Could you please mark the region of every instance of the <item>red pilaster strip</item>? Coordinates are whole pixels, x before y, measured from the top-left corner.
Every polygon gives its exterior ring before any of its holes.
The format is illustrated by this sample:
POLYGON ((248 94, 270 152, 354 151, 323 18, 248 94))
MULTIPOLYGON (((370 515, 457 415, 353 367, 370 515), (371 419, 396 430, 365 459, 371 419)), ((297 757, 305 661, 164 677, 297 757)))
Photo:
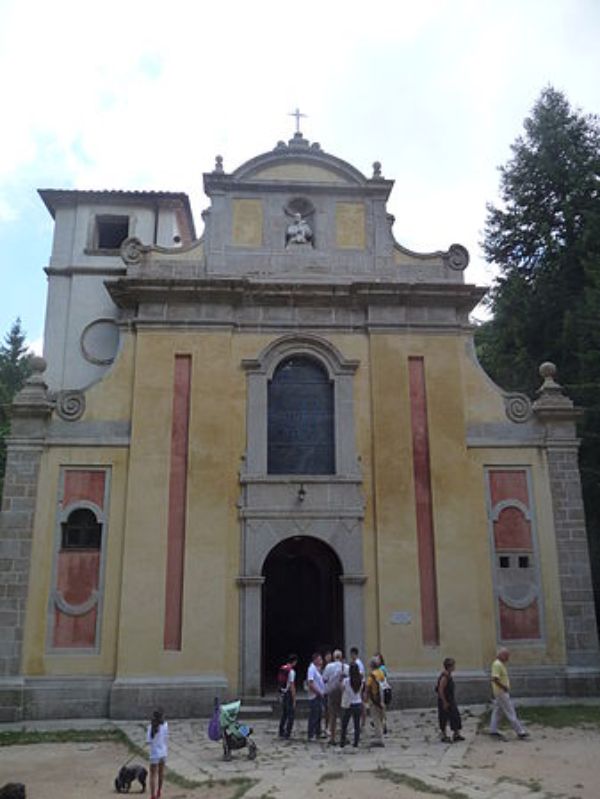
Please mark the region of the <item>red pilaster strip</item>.
POLYGON ((191 377, 191 355, 176 355, 175 360, 171 445, 167 555, 164 642, 164 650, 181 650, 185 538, 189 424, 191 377))
POLYGON ((439 627, 434 532, 433 521, 426 391, 424 361, 423 357, 409 357, 409 378, 415 495, 421 606, 423 643, 427 645, 439 645, 439 627))

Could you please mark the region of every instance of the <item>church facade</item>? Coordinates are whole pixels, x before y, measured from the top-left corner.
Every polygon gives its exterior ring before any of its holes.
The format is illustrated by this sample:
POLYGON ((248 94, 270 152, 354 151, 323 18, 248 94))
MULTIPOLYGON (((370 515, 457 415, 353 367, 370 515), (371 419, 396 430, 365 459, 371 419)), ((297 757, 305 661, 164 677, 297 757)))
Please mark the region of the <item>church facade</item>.
POLYGON ((476 362, 469 314, 485 292, 463 281, 469 253, 459 245, 427 254, 413 253, 395 242, 386 203, 393 186, 375 162, 371 178, 299 134, 227 173, 219 156, 203 184, 211 204, 203 214, 204 233, 197 238, 187 195, 177 193, 43 190, 41 196, 56 223, 49 267, 45 352, 14 404, 1 522, 0 716, 5 719, 81 716, 142 717, 158 703, 173 717, 206 714, 215 695, 256 700, 273 690, 277 666, 294 651, 305 668, 314 649, 357 646, 365 659, 377 650, 385 655, 398 704, 431 703, 433 678, 445 656, 456 657, 463 701, 488 698, 488 667, 499 645, 511 648, 515 691, 527 694, 585 694, 600 688, 600 662, 578 467, 575 424, 579 413, 560 389, 553 364, 542 364, 538 399, 502 392, 476 362))

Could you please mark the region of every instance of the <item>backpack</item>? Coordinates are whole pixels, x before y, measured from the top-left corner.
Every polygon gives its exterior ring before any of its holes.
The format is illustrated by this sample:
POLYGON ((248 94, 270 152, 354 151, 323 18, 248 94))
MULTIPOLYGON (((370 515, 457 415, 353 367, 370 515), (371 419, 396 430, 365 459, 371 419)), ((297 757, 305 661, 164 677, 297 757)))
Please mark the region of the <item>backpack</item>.
POLYGON ((208 726, 208 736, 211 741, 220 741, 222 733, 220 722, 220 706, 218 698, 215 697, 214 702, 214 710, 208 726))
POLYGON ((382 705, 389 706, 392 701, 392 690, 390 685, 385 676, 384 678, 379 684, 381 701, 382 705))
POLYGON ((286 663, 279 668, 277 676, 277 681, 278 687, 280 691, 284 691, 287 689, 288 685, 289 674, 292 669, 292 665, 290 663, 286 663))

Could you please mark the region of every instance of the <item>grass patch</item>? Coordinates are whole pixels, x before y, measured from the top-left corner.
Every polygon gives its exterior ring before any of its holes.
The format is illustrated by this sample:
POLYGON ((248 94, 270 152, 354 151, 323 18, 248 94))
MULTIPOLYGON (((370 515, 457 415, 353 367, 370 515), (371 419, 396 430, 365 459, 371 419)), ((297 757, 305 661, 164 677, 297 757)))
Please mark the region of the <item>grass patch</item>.
POLYGON ((590 705, 566 705, 562 706, 541 706, 519 707, 518 712, 519 717, 525 722, 559 729, 568 727, 589 726, 600 730, 600 706, 590 705))
POLYGON ((448 799, 469 799, 465 793, 452 789, 441 789, 430 785, 418 778, 401 773, 395 772, 387 768, 380 768, 372 773, 378 778, 389 781, 395 784, 404 785, 411 788, 416 791, 445 797, 448 799))
MULTIPOLYGON (((133 743, 121 729, 70 730, 30 731, 25 730, 0 732, 0 746, 27 745, 46 743, 88 743, 111 742, 122 744, 133 754, 140 757, 143 761, 147 761, 147 750, 133 743)), ((165 777, 167 781, 182 788, 191 790, 197 788, 219 786, 233 789, 230 799, 240 799, 257 781, 246 777, 235 777, 228 780, 205 780, 201 781, 191 780, 171 770, 167 767, 165 777)))
MULTIPOLYGON (((575 705, 529 706, 518 706, 517 711, 520 720, 526 723, 558 729, 562 728, 583 726, 600 729, 600 705, 575 705)), ((491 709, 487 709, 479 718, 477 726, 478 733, 486 730, 489 725, 491 714, 491 709)), ((499 727, 510 729, 510 725, 503 716, 499 727)))
POLYGON ((321 776, 316 784, 319 785, 329 781, 341 779, 347 776, 345 772, 340 771, 336 772, 331 772, 325 773, 321 776))
POLYGON ((115 742, 129 744, 128 739, 121 730, 113 729, 100 729, 96 730, 65 730, 43 731, 8 731, 0 732, 0 746, 25 745, 44 743, 68 743, 115 742))
POLYGON ((541 792, 543 787, 540 781, 535 778, 523 779, 516 777, 503 775, 496 779, 496 785, 504 784, 524 786, 533 792, 541 792))

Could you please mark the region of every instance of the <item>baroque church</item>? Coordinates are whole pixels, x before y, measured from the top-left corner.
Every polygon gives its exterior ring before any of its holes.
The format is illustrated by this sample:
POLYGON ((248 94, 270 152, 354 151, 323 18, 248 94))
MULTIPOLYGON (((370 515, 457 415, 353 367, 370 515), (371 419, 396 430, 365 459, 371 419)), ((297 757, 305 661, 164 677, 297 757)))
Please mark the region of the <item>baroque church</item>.
POLYGON ((303 671, 314 649, 357 646, 364 660, 377 650, 384 654, 398 705, 431 704, 433 679, 444 656, 456 657, 462 701, 488 699, 489 665, 499 645, 510 647, 515 694, 587 694, 600 689, 600 663, 577 455, 577 411, 562 390, 553 364, 542 364, 536 401, 497 388, 478 365, 469 315, 486 291, 463 281, 469 255, 458 243, 430 253, 414 253, 395 241, 386 204, 393 186, 376 161, 370 177, 297 134, 228 173, 220 156, 203 181, 209 203, 199 238, 186 194, 148 191, 40 190, 55 225, 49 266, 44 358, 34 359, 34 373, 13 403, 0 533, 0 719, 79 716, 143 717, 158 703, 173 717, 207 714, 215 696, 256 701, 273 691, 278 664, 297 651, 303 671))

